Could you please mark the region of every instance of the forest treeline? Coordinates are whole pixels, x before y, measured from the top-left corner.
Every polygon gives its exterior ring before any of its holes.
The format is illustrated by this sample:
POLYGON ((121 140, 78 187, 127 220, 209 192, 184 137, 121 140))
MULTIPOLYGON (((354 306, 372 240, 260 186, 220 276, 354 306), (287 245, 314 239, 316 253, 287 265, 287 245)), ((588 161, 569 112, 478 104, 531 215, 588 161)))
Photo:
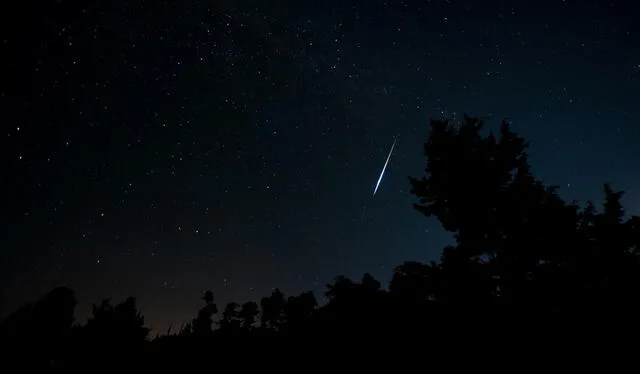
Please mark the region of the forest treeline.
POLYGON ((638 331, 640 276, 640 217, 626 215, 620 200, 624 194, 604 184, 604 201, 600 207, 589 201, 583 205, 563 200, 556 189, 532 175, 526 151, 529 144, 503 121, 497 133, 485 131, 482 121, 468 116, 455 125, 445 120, 431 120, 429 137, 423 148, 427 160, 423 178, 408 178, 416 198, 415 211, 438 218, 443 228, 454 235, 455 244, 444 248, 440 260, 432 263, 407 262, 396 267, 387 290, 368 273, 356 281, 340 276, 326 288, 327 304, 319 307, 313 292, 287 297, 277 289, 257 302, 218 306, 211 290, 202 295, 202 308, 178 331, 152 337, 132 297, 114 306, 107 300, 93 307, 93 313, 85 325, 74 324, 75 296, 70 289, 56 288, 40 300, 13 313, 1 325, 2 344, 10 358, 24 367, 59 368, 81 368, 97 364, 104 368, 120 365, 141 365, 147 368, 181 368, 207 359, 200 349, 215 349, 216 354, 235 353, 249 361, 253 351, 281 350, 284 344, 301 347, 302 342, 322 341, 326 350, 351 337, 393 346, 393 341, 426 344, 447 337, 510 337, 516 340, 558 336, 595 336, 605 334, 629 336, 638 331))

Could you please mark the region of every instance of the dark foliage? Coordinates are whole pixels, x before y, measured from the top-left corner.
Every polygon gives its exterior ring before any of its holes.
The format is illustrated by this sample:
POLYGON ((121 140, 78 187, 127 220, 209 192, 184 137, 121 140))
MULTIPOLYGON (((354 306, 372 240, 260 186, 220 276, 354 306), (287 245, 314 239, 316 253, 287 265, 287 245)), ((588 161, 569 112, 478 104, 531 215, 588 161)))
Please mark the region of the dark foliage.
POLYGON ((440 344, 447 338, 475 337, 479 340, 504 338, 551 342, 560 337, 605 334, 628 336, 638 331, 637 315, 640 310, 640 217, 626 217, 621 203, 622 193, 604 185, 604 203, 600 211, 590 201, 583 207, 562 200, 555 186, 547 186, 531 174, 524 139, 509 130, 507 122, 502 123, 498 134, 482 135, 483 121, 468 117, 454 127, 446 121, 431 121, 431 134, 424 149, 428 161, 423 178, 410 178, 411 193, 419 199, 414 209, 438 219, 444 228, 455 236, 455 245, 444 247, 440 261, 427 264, 408 262, 396 267, 387 291, 368 273, 358 282, 339 276, 327 288, 328 303, 320 307, 311 291, 287 298, 278 288, 258 303, 228 303, 220 314, 210 290, 203 295, 204 304, 195 318, 176 334, 160 335, 152 340, 132 297, 113 307, 107 299, 93 308, 93 315, 84 326, 72 326, 75 299, 70 289, 57 288, 37 303, 21 308, 4 321, 1 328, 3 346, 9 346, 23 365, 44 368, 84 368, 98 364, 102 367, 185 370, 189 367, 206 368, 209 355, 235 354, 250 366, 252 353, 273 353, 288 347, 305 347, 314 339, 335 350, 351 339, 368 339, 369 344, 440 344))

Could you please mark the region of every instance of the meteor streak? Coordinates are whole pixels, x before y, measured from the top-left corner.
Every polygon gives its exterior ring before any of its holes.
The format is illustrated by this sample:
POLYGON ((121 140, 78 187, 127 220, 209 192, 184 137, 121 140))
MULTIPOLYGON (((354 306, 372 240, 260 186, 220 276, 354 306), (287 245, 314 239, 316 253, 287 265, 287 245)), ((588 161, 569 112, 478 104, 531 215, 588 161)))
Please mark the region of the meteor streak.
POLYGON ((390 150, 387 158, 384 165, 376 184, 373 194, 374 197, 380 185, 380 184, 389 161, 394 148, 396 143, 396 139, 394 139, 394 141, 390 150))

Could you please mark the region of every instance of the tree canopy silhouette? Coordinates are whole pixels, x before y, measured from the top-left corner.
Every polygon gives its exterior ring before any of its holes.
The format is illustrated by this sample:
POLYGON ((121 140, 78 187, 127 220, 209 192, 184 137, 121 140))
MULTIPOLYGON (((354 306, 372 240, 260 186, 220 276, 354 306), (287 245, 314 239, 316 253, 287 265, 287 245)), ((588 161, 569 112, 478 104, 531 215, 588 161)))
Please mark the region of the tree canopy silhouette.
MULTIPOLYGON (((72 327, 75 299, 72 291, 59 287, 33 305, 27 305, 8 317, 0 327, 2 343, 18 353, 11 358, 38 368, 79 368, 98 362, 110 362, 116 367, 139 365, 147 370, 172 368, 183 371, 190 365, 206 364, 206 354, 195 354, 200 347, 214 348, 215 353, 238 351, 239 345, 230 343, 231 336, 246 339, 267 336, 331 336, 333 344, 351 340, 336 340, 341 336, 370 336, 375 339, 398 334, 416 340, 426 338, 436 342, 443 337, 482 332, 478 336, 495 338, 501 329, 526 337, 557 334, 574 328, 592 333, 599 330, 638 331, 637 314, 640 308, 640 216, 627 217, 621 201, 624 193, 604 184, 604 201, 600 210, 591 201, 581 205, 562 200, 557 186, 548 186, 532 174, 527 152, 528 143, 503 121, 497 134, 485 130, 483 121, 466 115, 461 123, 453 124, 445 120, 431 120, 431 132, 424 148, 426 163, 424 177, 409 177, 411 192, 418 200, 413 207, 420 213, 437 219, 454 238, 454 243, 443 248, 440 260, 425 264, 409 260, 395 268, 387 291, 371 274, 364 274, 360 282, 339 275, 326 289, 327 304, 320 305, 311 291, 287 297, 277 288, 257 302, 229 302, 220 314, 212 291, 206 291, 202 298, 204 304, 193 319, 176 334, 169 333, 151 338, 133 297, 113 307, 108 299, 93 307, 93 313, 85 325, 72 327)), ((244 344, 241 352, 246 355, 251 347, 266 351, 276 346, 244 344)))
MULTIPOLYGON (((422 268, 423 275, 432 281, 422 281, 436 288, 426 293, 441 301, 490 302, 528 305, 530 310, 544 308, 547 313, 587 308, 586 304, 605 297, 612 303, 637 304, 639 264, 638 257, 638 216, 625 221, 621 202, 622 192, 614 192, 609 185, 604 185, 605 199, 602 212, 598 212, 590 201, 583 210, 574 203, 567 203, 558 195, 558 186, 546 186, 531 174, 526 149, 529 143, 510 130, 507 121, 501 124, 498 137, 491 132, 486 136, 481 135, 484 125, 483 121, 465 115, 463 122, 454 127, 448 121, 436 120, 431 122, 431 134, 424 147, 427 163, 423 178, 410 178, 411 192, 420 199, 413 207, 427 216, 435 216, 446 230, 454 234, 456 245, 445 248, 439 267, 422 268)), ((412 272, 413 279, 420 279, 412 272)))

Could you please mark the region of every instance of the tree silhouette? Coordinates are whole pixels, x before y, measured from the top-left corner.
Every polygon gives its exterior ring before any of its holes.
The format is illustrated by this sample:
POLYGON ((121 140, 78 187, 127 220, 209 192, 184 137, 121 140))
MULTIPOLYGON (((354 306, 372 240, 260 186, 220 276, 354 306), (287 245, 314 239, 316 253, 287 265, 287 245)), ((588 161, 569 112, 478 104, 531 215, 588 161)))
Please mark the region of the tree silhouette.
POLYGON ((329 303, 324 307, 319 316, 324 331, 333 334, 360 334, 370 329, 380 329, 382 323, 389 323, 390 306, 386 291, 380 290, 380 282, 376 280, 369 274, 364 274, 361 283, 355 282, 348 278, 342 276, 336 277, 333 283, 328 285, 325 295, 329 298, 329 303))
POLYGON ((324 293, 329 299, 331 301, 339 302, 344 300, 348 300, 349 296, 357 286, 352 280, 343 276, 339 276, 334 279, 334 283, 326 286, 328 290, 324 293))
POLYGON ((442 120, 431 121, 431 134, 424 147, 427 162, 424 178, 410 178, 411 192, 420 199, 414 207, 427 216, 435 216, 446 230, 454 234, 456 245, 444 248, 440 264, 427 268, 414 263, 397 269, 390 289, 405 297, 420 300, 429 298, 446 303, 471 303, 477 306, 493 304, 519 306, 517 310, 548 316, 568 316, 587 309, 587 304, 596 300, 615 299, 602 304, 612 306, 616 303, 628 303, 629 296, 638 294, 638 259, 633 249, 637 247, 638 219, 633 217, 625 222, 621 201, 622 194, 605 185, 605 201, 602 213, 598 213, 590 202, 582 211, 576 204, 565 202, 559 195, 557 186, 546 186, 531 174, 526 149, 528 145, 522 137, 510 131, 507 122, 502 122, 498 138, 491 132, 486 136, 481 135, 484 124, 481 120, 466 116, 457 127, 442 120))
POLYGON ((567 224, 575 224, 575 207, 567 207, 555 192, 555 187, 547 188, 531 174, 526 151, 528 144, 520 136, 510 131, 507 121, 502 123, 498 140, 491 131, 486 137, 482 137, 483 121, 467 116, 457 128, 445 121, 435 120, 431 122, 432 132, 424 148, 427 159, 426 175, 422 179, 410 178, 412 193, 420 198, 420 203, 415 205, 416 209, 428 216, 435 215, 446 230, 454 233, 457 245, 448 247, 443 252, 441 269, 446 280, 442 296, 450 301, 487 302, 497 295, 503 298, 524 298, 528 275, 542 255, 543 248, 549 249, 549 239, 556 234, 566 233, 567 224), (552 223, 547 220, 550 214, 558 214, 552 223))
POLYGON ((286 302, 284 294, 280 290, 276 288, 269 297, 262 298, 260 303, 262 311, 261 318, 261 327, 274 330, 277 330, 283 322, 283 315, 286 302))
POLYGON ((144 360, 143 354, 148 342, 147 338, 150 330, 144 323, 144 318, 138 310, 135 298, 129 296, 125 301, 113 306, 108 298, 99 303, 92 306, 92 314, 85 325, 77 330, 70 351, 74 353, 73 359, 69 365, 76 370, 96 362, 101 362, 103 368, 112 369, 126 365, 132 368, 141 365, 144 360))
POLYGON ((380 290, 381 284, 381 283, 368 273, 363 274, 362 284, 362 288, 368 292, 376 292, 380 290))
POLYGON ((183 334, 187 334, 190 329, 193 333, 199 336, 211 334, 213 332, 212 328, 213 320, 213 315, 217 314, 218 310, 216 305, 214 301, 213 291, 206 291, 202 298, 206 304, 199 310, 197 318, 195 318, 190 326, 183 328, 183 334))
POLYGON ((297 296, 290 296, 287 301, 284 307, 284 312, 287 322, 290 326, 298 326, 309 320, 317 308, 317 302, 315 297, 311 291, 305 292, 297 296))
POLYGON ((242 327, 246 329, 251 329, 254 325, 257 317, 259 313, 259 309, 257 303, 252 301, 250 301, 243 304, 237 316, 242 320, 242 327))
POLYGON ((145 341, 149 332, 148 328, 144 326, 144 318, 137 309, 135 297, 128 297, 125 301, 114 306, 112 306, 109 299, 104 299, 100 305, 93 305, 92 310, 92 315, 87 322, 85 329, 85 333, 89 336, 95 339, 121 344, 121 342, 134 343, 140 343, 145 341))
POLYGON ((423 303, 430 300, 435 300, 442 297, 442 291, 440 281, 441 274, 439 265, 434 262, 427 265, 413 261, 408 261, 396 268, 389 286, 389 290, 393 295, 398 297, 403 300, 416 304, 423 303))
POLYGON ((220 328, 226 330, 240 330, 242 320, 240 319, 239 304, 235 302, 229 302, 226 306, 223 312, 221 320, 219 322, 220 328))

